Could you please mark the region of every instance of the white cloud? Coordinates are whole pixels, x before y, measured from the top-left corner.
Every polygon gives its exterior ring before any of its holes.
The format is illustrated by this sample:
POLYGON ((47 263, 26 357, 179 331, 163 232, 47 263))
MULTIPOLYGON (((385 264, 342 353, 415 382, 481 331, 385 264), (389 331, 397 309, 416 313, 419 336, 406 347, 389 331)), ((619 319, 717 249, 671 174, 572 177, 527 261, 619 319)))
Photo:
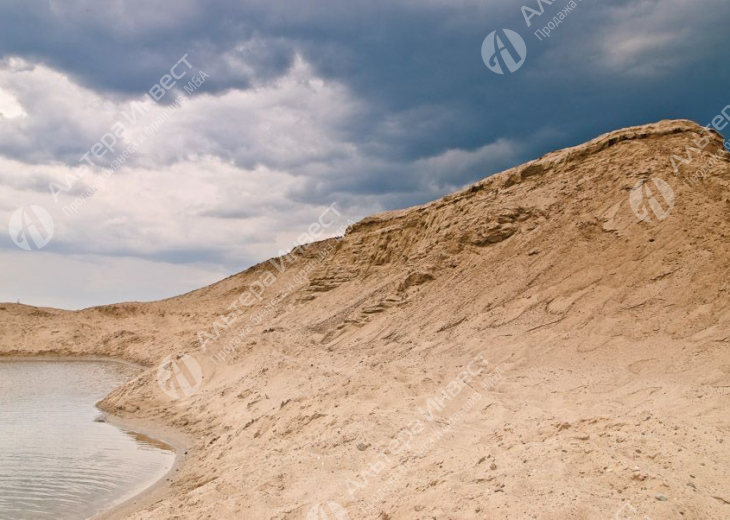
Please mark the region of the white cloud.
POLYGON ((12 93, 0 88, 0 118, 12 119, 27 115, 16 98, 12 93))
POLYGON ((25 116, 8 119, 0 119, 0 150, 4 155, 18 158, 32 163, 68 160, 75 161, 109 129, 116 119, 121 105, 75 83, 67 76, 44 65, 33 65, 19 58, 12 58, 0 63, 0 90, 11 93, 17 106, 21 107, 25 116))
POLYGON ((642 0, 615 6, 606 3, 603 13, 603 27, 597 40, 602 58, 597 62, 612 74, 641 77, 660 77, 665 76, 695 62, 698 50, 711 43, 713 31, 702 31, 702 27, 710 28, 717 18, 729 10, 725 0, 703 0, 699 2, 687 2, 683 0, 642 0), (688 20, 693 20, 689 27, 688 20))
MULTIPOLYGON (((129 101, 105 98, 47 67, 18 61, 0 71, 0 84, 12 88, 27 111, 26 119, 0 121, 0 137, 25 146, 27 152, 15 158, 0 155, 0 220, 6 223, 17 206, 36 203, 50 210, 56 225, 54 240, 45 250, 21 257, 11 248, 4 258, 4 272, 24 273, 32 264, 36 281, 31 288, 4 279, 5 299, 47 291, 51 300, 35 304, 77 305, 81 300, 98 302, 133 295, 126 288, 152 284, 153 289, 140 291, 140 298, 169 295, 196 287, 286 249, 319 215, 326 205, 292 200, 289 194, 303 187, 305 179, 295 171, 294 165, 313 164, 347 152, 349 145, 339 139, 339 128, 359 107, 343 86, 319 79, 303 61, 298 59, 291 72, 277 82, 247 91, 230 91, 217 97, 197 92, 164 122, 157 134, 148 138, 119 170, 108 177, 98 168, 91 170, 55 203, 48 188, 49 180, 65 186, 67 175, 74 173, 70 166, 50 159, 70 140, 66 130, 56 142, 52 130, 73 128, 74 139, 90 148, 119 118, 121 110, 129 108, 129 101), (120 292, 104 283, 105 270, 117 277, 140 278, 120 292), (65 262, 73 282, 59 284, 59 266, 65 262), (102 183, 90 198, 81 197, 84 188, 102 183), (87 265, 94 283, 81 283, 87 265), (83 200, 76 213, 67 210, 74 200, 83 200), (175 290, 174 274, 183 275, 175 290), (56 265, 50 269, 41 267, 52 260, 56 265), (62 255, 78 254, 71 259, 62 255)), ((156 104, 135 126, 127 125, 125 142, 135 141, 166 108, 156 104)))
MULTIPOLYGON (((43 65, 31 65, 19 59, 7 60, 0 69, 0 88, 12 92, 27 116, 0 120, 0 141, 7 144, 0 158, 0 221, 6 222, 18 206, 33 204, 46 208, 55 220, 54 240, 43 251, 29 253, 36 277, 32 288, 7 280, 6 299, 47 291, 50 304, 79 305, 80 301, 98 302, 134 296, 127 289, 153 284, 138 297, 151 298, 181 292, 289 249, 296 238, 334 201, 342 215, 330 235, 343 223, 383 209, 393 195, 357 194, 357 185, 400 182, 400 194, 435 197, 459 183, 466 173, 483 170, 490 161, 503 162, 514 158, 517 146, 504 140, 472 151, 453 149, 427 159, 405 163, 374 156, 348 140, 349 125, 368 111, 344 85, 318 76, 304 60, 297 58, 288 73, 279 79, 244 90, 230 90, 218 95, 195 92, 162 123, 157 133, 149 137, 145 130, 170 107, 155 103, 133 126, 119 115, 129 108, 130 100, 108 97, 75 83, 71 78, 43 65), (121 120, 127 129, 113 156, 120 154, 126 145, 147 136, 138 149, 110 177, 95 167, 55 201, 47 187, 50 181, 65 186, 79 157, 121 120), (105 283, 106 275, 134 279, 139 268, 139 282, 127 282, 122 292, 105 283), (58 284, 60 264, 69 270, 71 282, 58 284), (81 286, 86 265, 94 282, 81 286), (87 198, 83 195, 86 187, 99 186, 87 198), (58 264, 44 270, 44 261, 58 264), (81 201, 75 212, 69 210, 74 203, 81 201), (398 180, 392 172, 403 172, 398 180)), ((402 114, 383 122, 389 136, 403 136, 413 129, 414 115, 402 114)), ((24 265, 9 240, 3 241, 13 254, 4 253, 12 271, 24 265)), ((434 132, 447 116, 441 114, 432 124, 434 132)), ((170 92, 168 101, 181 92, 170 92)))

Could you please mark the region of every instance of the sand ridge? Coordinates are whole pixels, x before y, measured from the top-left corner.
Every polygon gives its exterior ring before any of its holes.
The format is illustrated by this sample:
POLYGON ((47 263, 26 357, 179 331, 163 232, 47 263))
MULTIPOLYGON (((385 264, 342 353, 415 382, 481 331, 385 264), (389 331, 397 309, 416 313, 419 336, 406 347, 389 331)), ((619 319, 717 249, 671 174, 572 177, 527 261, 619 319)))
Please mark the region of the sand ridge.
MULTIPOLYGON (((0 303, 0 354, 5 355, 97 355, 124 358, 150 368, 103 401, 102 408, 120 417, 176 428, 191 439, 188 458, 164 495, 128 519, 187 519, 226 518, 304 520, 314 505, 331 501, 343 506, 351 519, 577 519, 636 518, 724 519, 730 517, 730 417, 730 314, 727 282, 730 224, 730 161, 714 162, 703 181, 689 189, 674 172, 669 158, 706 133, 691 121, 665 121, 613 132, 576 147, 554 152, 423 206, 375 215, 352 225, 344 237, 312 244, 267 290, 272 297, 293 282, 298 269, 326 249, 332 249, 316 267, 222 363, 210 355, 240 331, 235 323, 203 353, 196 332, 209 329, 234 298, 272 266, 265 262, 208 287, 160 302, 110 305, 72 312, 0 303), (442 433, 432 447, 389 455, 387 467, 376 473, 378 456, 415 418, 427 423, 419 408, 456 378, 479 352, 501 376, 487 390, 477 383, 454 398, 423 435, 442 433), (204 368, 202 389, 187 399, 172 401, 156 384, 157 365, 166 355, 185 352, 195 356, 204 368), (629 195, 638 180, 660 177, 672 186, 676 199, 672 213, 663 221, 641 222, 629 207, 629 195), (481 395, 447 432, 444 428, 475 391, 481 395), (349 492, 347 480, 363 482, 363 470, 371 475, 365 488, 349 492)), ((722 137, 712 133, 710 144, 681 173, 689 175, 722 146, 722 137)))

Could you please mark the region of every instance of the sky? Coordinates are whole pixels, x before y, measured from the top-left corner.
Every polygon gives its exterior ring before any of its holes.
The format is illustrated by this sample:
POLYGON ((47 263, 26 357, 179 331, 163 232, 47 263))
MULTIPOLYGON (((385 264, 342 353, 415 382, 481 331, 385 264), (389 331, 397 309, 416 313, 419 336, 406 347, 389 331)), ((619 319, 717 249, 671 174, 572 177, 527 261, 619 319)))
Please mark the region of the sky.
MULTIPOLYGON (((725 0, 605 0, 547 1, 445 0, 292 0, 43 0, 27 2, 0 1, 0 300, 71 309, 124 301, 146 301, 173 296, 214 282, 286 250, 334 202, 339 225, 375 213, 424 203, 553 150, 576 145, 610 130, 667 119, 691 119, 706 125, 730 103, 730 3, 725 0), (482 59, 482 44, 490 33, 507 29, 520 35, 527 47, 525 60, 515 72, 494 73, 482 59), (38 207, 53 221, 52 235, 27 233, 30 251, 16 245, 18 221, 50 229, 38 207), (548 37, 540 31, 558 17, 548 37)), ((336 234, 334 225, 318 238, 336 234)))

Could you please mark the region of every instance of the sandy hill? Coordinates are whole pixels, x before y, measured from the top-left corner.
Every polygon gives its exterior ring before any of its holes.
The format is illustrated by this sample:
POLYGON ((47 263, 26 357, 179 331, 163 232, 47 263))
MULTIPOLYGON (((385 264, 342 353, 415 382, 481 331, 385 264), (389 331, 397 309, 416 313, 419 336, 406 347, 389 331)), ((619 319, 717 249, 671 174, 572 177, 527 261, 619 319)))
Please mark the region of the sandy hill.
POLYGON ((188 458, 166 491, 144 509, 125 518, 304 519, 316 503, 343 505, 351 519, 606 519, 610 518, 730 519, 730 284, 726 278, 730 261, 730 160, 710 158, 723 149, 722 138, 688 121, 666 121, 612 132, 580 146, 551 153, 424 206, 372 216, 352 226, 344 237, 312 244, 280 273, 269 261, 206 288, 161 302, 120 304, 73 312, 0 304, 0 353, 5 354, 105 355, 142 362, 150 369, 103 401, 104 408, 121 416, 176 428, 189 438, 188 458), (193 354, 203 367, 204 384, 193 396, 173 402, 157 385, 157 367, 166 354, 193 354), (637 181, 663 178, 675 191, 674 211, 663 220, 640 221, 628 203, 637 181), (268 274, 276 275, 259 304, 240 308, 243 314, 201 351, 198 330, 210 333, 240 295, 268 274), (707 145, 675 174, 670 160, 707 135, 707 145), (705 165, 707 172, 696 184, 681 182, 705 165), (257 314, 263 319, 247 333, 245 328, 257 314), (436 397, 445 407, 432 415, 436 397), (274 305, 269 302, 283 291, 288 293, 274 305))

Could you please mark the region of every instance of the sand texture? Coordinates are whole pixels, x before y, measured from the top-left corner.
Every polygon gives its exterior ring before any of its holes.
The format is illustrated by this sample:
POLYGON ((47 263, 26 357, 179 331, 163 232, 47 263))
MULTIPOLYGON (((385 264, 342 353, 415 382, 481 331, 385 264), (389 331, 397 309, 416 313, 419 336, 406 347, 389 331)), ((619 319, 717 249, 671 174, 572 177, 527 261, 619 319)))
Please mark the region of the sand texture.
POLYGON ((118 416, 177 429, 191 439, 187 458, 165 493, 126 519, 257 519, 304 520, 317 503, 335 502, 345 508, 351 519, 604 519, 628 519, 730 519, 730 161, 718 160, 699 184, 690 188, 681 183, 723 146, 718 135, 676 177, 669 160, 701 136, 701 127, 689 121, 665 121, 610 133, 582 145, 549 154, 426 205, 369 217, 352 226, 343 238, 314 243, 281 273, 268 261, 200 290, 159 302, 110 305, 73 312, 0 303, 0 354, 5 355, 90 355, 122 358, 150 368, 104 400, 101 407, 118 416), (159 389, 156 369, 165 355, 191 354, 203 365, 204 385, 190 398, 173 401, 159 389), (629 206, 629 193, 638 180, 654 177, 666 180, 675 191, 675 208, 664 221, 640 222, 629 206), (196 332, 209 330, 237 297, 268 270, 276 277, 260 304, 240 308, 245 313, 202 352, 196 332), (480 372, 430 421, 421 411, 481 353, 480 372), (294 288, 224 360, 211 360, 271 298, 291 284, 294 288), (397 455, 387 446, 416 420, 424 427, 397 455), (309 264, 314 265, 305 283, 296 283, 295 275, 309 264), (384 490, 369 510, 362 505, 384 490), (349 493, 348 479, 363 486, 349 493), (440 431, 434 445, 421 448, 440 431))

